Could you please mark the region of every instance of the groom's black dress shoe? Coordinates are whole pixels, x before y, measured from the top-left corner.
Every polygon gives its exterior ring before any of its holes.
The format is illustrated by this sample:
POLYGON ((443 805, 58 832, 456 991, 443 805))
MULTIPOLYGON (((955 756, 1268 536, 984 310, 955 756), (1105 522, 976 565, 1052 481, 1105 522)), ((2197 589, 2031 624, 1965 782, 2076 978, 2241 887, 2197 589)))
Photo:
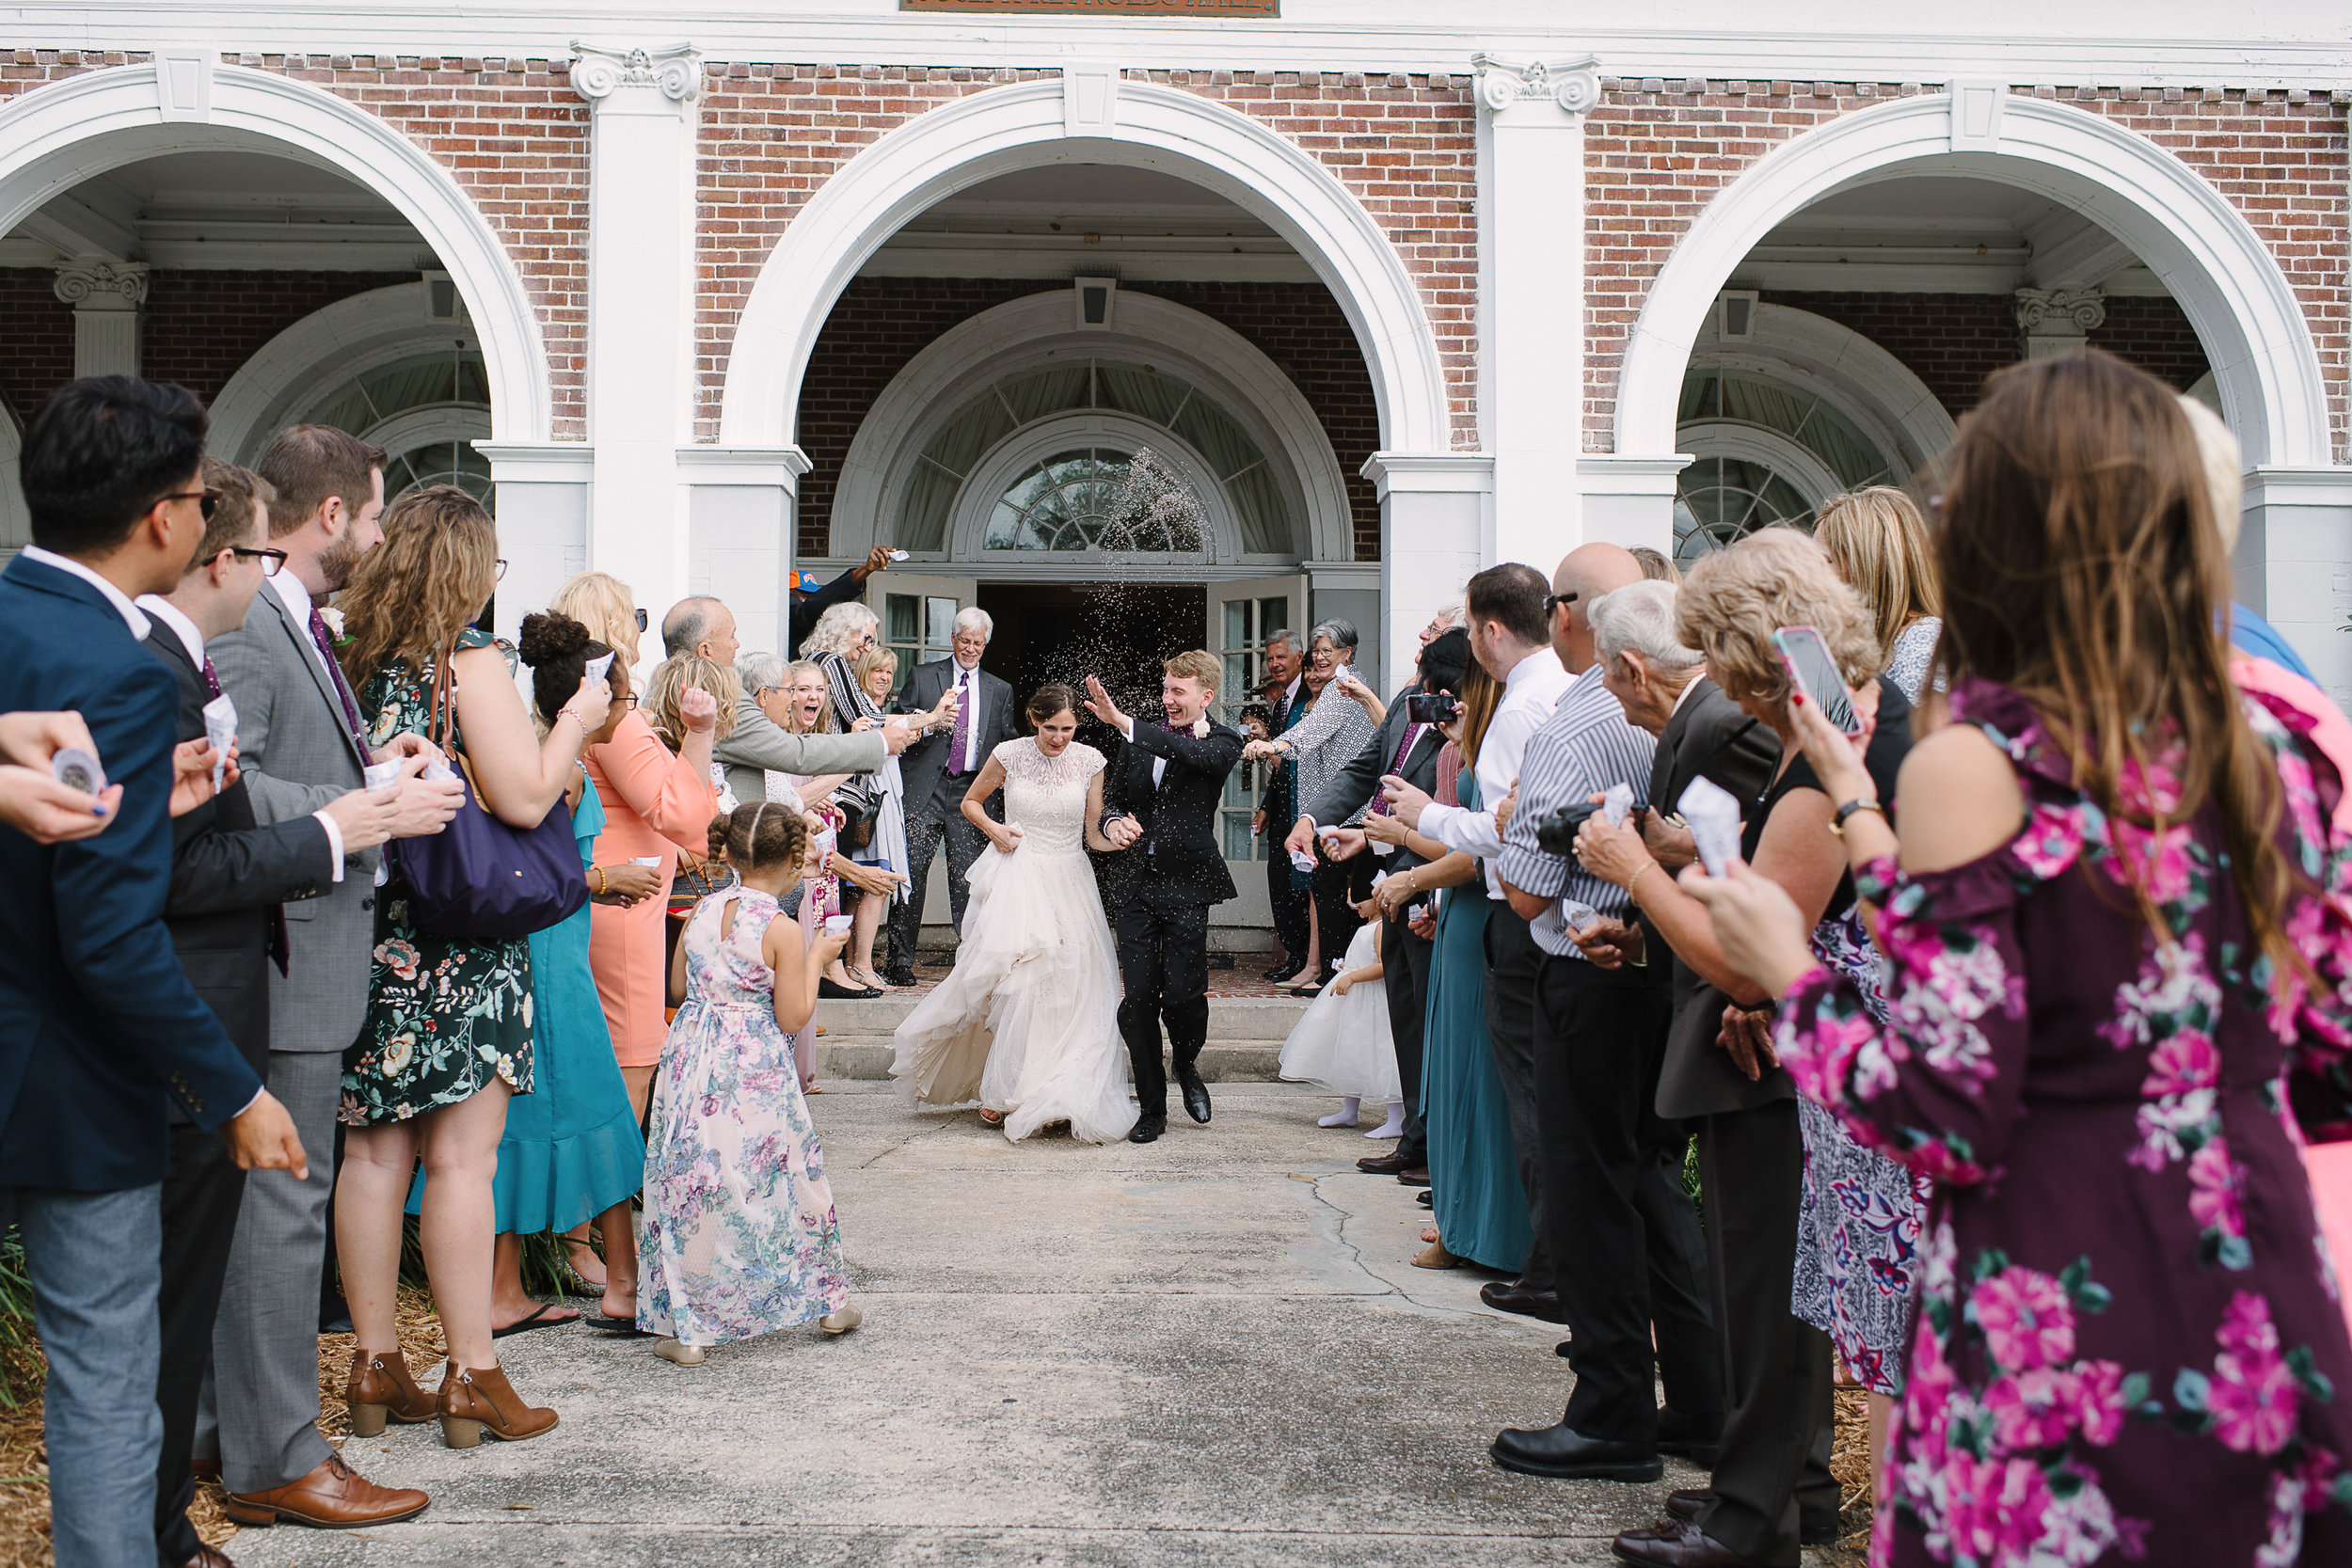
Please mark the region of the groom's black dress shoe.
POLYGON ((1128 1139, 1133 1144, 1146 1144, 1155 1141, 1165 1132, 1167 1122, 1164 1115, 1145 1115, 1139 1117, 1128 1139))
POLYGON ((1490 1446, 1490 1454, 1502 1467, 1518 1472, 1558 1479, 1589 1479, 1633 1482, 1657 1481, 1663 1474, 1663 1465, 1654 1447, 1644 1443, 1587 1437, 1563 1423, 1540 1430, 1505 1429, 1490 1446))
POLYGON ((1188 1063, 1176 1064, 1174 1074, 1186 1114, 1197 1123, 1205 1124, 1210 1121, 1212 1111, 1210 1097, 1195 1065, 1188 1063))
POLYGON ((1369 1174, 1394 1176, 1415 1167, 1412 1163, 1393 1153, 1362 1157, 1357 1163, 1357 1168, 1369 1174))
POLYGON ((902 965, 883 971, 882 978, 891 985, 900 987, 914 987, 919 983, 912 968, 902 965))

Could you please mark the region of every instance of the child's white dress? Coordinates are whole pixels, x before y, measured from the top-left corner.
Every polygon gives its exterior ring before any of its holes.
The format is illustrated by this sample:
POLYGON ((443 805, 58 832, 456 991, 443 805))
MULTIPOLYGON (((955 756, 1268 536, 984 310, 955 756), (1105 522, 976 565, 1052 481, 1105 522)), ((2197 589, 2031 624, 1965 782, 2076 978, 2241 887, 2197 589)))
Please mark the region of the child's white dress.
MULTIPOLYGON (((1312 1082, 1370 1103, 1386 1104, 1403 1099, 1383 979, 1358 982, 1344 996, 1336 992, 1336 979, 1327 983, 1285 1041, 1279 1060, 1279 1074, 1284 1080, 1312 1082)), ((1352 941, 1341 967, 1344 974, 1377 962, 1378 923, 1365 923, 1352 941)))

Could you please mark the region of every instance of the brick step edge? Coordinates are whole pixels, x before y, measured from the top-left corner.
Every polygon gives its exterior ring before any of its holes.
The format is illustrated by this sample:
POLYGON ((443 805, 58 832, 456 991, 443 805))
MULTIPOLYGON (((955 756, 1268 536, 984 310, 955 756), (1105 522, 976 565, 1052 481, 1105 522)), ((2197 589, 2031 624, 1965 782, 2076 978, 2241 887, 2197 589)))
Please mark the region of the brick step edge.
MULTIPOLYGON (((815 1066, 818 1080, 886 1081, 896 1050, 890 1038, 828 1037, 818 1040, 815 1066)), ((1279 1042, 1210 1043, 1199 1060, 1203 1080, 1210 1083, 1259 1083, 1279 1081, 1279 1042)))

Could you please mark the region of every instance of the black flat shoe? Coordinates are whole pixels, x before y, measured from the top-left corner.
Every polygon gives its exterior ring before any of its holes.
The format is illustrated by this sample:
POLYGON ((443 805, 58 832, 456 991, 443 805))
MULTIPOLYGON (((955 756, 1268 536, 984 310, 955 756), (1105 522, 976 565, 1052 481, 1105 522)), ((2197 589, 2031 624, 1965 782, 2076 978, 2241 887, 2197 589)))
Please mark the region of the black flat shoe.
POLYGON ((916 987, 920 983, 911 968, 901 967, 885 970, 882 974, 882 978, 891 985, 903 988, 916 987))
POLYGON ((818 998, 824 1000, 879 1000, 884 993, 875 990, 861 988, 855 989, 844 988, 827 978, 820 976, 818 990, 818 998))
POLYGON ((1175 1076, 1186 1114, 1198 1124, 1207 1124, 1211 1118, 1212 1110, 1209 1093, 1196 1068, 1190 1064, 1182 1064, 1175 1069, 1175 1076))
POLYGON ((1148 1144, 1157 1140, 1166 1131, 1166 1119, 1164 1116, 1141 1116, 1128 1137, 1128 1141, 1136 1144, 1148 1144))
POLYGON ((1279 984, 1289 981, 1304 968, 1303 962, 1294 960, 1265 971, 1263 976, 1267 981, 1279 984))
POLYGON ((1425 1209, 1434 1209, 1434 1193, 1428 1189, 1423 1189, 1416 1194, 1416 1201, 1418 1205, 1425 1209))
POLYGON ((1645 1444, 1587 1437, 1564 1424, 1535 1430, 1505 1429, 1490 1446, 1490 1454, 1501 1467, 1522 1473, 1555 1479, 1602 1480, 1631 1483, 1647 1483, 1662 1478, 1663 1465, 1655 1448, 1645 1444))

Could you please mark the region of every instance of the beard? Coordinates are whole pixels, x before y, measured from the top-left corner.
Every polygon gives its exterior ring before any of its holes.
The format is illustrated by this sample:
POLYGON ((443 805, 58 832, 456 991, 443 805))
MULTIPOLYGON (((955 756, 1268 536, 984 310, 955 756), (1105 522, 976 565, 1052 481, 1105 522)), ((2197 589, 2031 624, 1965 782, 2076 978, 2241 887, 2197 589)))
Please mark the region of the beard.
POLYGON ((357 543, 354 531, 348 530, 317 557, 317 565, 326 593, 332 594, 346 587, 359 559, 364 552, 357 543))

